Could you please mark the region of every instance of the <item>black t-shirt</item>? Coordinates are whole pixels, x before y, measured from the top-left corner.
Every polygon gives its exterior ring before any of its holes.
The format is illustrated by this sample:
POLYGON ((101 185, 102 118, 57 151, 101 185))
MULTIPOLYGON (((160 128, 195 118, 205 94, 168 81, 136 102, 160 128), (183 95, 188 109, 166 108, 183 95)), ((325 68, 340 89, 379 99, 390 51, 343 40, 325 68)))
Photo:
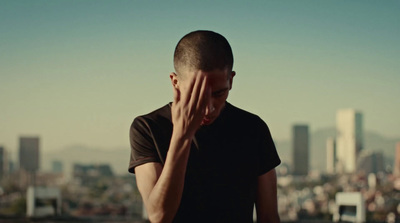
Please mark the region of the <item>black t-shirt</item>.
MULTIPOLYGON (((203 126, 198 130, 192 143, 187 168, 181 204, 173 222, 253 222, 253 208, 256 197, 257 177, 280 165, 280 160, 267 125, 257 116, 233 106, 227 102, 225 107, 218 118, 211 125, 203 126)), ((130 131, 131 155, 129 167, 129 172, 134 173, 135 167, 148 162, 157 162, 164 164, 172 133, 171 109, 169 104, 147 115, 137 117, 133 122, 130 131)))

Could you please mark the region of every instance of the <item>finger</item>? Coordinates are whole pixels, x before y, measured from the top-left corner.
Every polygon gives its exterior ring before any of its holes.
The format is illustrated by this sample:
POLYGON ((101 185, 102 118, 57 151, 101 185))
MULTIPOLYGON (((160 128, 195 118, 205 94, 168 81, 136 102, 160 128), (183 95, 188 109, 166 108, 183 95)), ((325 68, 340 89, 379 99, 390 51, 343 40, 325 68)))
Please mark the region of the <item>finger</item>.
POLYGON ((209 78, 205 77, 202 82, 199 99, 197 103, 197 108, 202 111, 202 114, 204 114, 207 106, 211 97, 211 90, 209 86, 208 85, 208 79, 209 78))
POLYGON ((184 89, 182 89, 181 94, 181 98, 183 103, 188 104, 191 98, 192 91, 196 80, 196 74, 191 73, 187 75, 189 77, 187 77, 188 79, 184 82, 182 82, 186 85, 184 85, 184 89))
POLYGON ((197 111, 198 107, 198 104, 201 92, 201 90, 205 77, 203 74, 199 73, 196 74, 196 79, 194 84, 190 101, 190 107, 196 109, 197 111))

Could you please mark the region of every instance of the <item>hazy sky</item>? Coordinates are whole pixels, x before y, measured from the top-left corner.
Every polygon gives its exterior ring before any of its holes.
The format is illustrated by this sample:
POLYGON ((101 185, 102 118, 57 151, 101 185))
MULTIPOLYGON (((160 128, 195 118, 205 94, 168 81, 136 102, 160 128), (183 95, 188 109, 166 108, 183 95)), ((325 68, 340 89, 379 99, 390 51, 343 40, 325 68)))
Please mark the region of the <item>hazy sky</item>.
POLYGON ((364 127, 389 137, 400 137, 400 1, 270 1, 166 1, 122 0, 112 1, 90 0, 82 1, 0 0, 0 144, 12 151, 17 151, 19 136, 40 136, 42 150, 49 151, 60 149, 73 144, 109 149, 117 147, 129 148, 128 129, 134 117, 147 113, 171 101, 172 95, 168 74, 173 71, 172 58, 174 48, 177 42, 184 34, 197 29, 209 29, 223 34, 232 45, 235 59, 234 69, 237 73, 228 101, 258 115, 267 122, 275 140, 289 139, 291 135, 291 125, 298 123, 309 124, 311 131, 335 125, 335 112, 341 108, 356 108, 364 114, 364 127))

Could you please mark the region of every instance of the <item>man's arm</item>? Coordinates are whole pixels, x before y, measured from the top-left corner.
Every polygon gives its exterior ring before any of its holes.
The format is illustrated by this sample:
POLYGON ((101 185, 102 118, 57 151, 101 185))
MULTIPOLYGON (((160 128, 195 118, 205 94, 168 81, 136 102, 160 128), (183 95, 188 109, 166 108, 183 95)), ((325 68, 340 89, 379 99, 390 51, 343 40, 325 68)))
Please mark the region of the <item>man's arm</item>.
POLYGON ((212 92, 207 86, 207 79, 205 75, 200 73, 192 73, 189 80, 185 82, 180 82, 180 86, 178 87, 175 74, 171 74, 174 92, 174 101, 171 107, 171 115, 173 126, 173 130, 169 148, 164 166, 158 163, 148 163, 136 167, 135 170, 138 188, 142 196, 149 218, 152 223, 159 222, 171 222, 176 214, 179 207, 183 191, 186 169, 192 141, 195 134, 200 125, 205 113, 205 110, 212 92))
POLYGON ((258 177, 257 199, 256 201, 257 223, 279 223, 280 221, 277 205, 277 182, 275 169, 273 169, 268 172, 258 177))
POLYGON ((149 219, 152 223, 159 222, 171 222, 175 215, 179 207, 183 189, 187 163, 190 146, 189 140, 183 141, 171 139, 171 144, 164 167, 159 163, 147 163, 136 167, 135 170, 137 186, 142 196, 148 215, 149 219))

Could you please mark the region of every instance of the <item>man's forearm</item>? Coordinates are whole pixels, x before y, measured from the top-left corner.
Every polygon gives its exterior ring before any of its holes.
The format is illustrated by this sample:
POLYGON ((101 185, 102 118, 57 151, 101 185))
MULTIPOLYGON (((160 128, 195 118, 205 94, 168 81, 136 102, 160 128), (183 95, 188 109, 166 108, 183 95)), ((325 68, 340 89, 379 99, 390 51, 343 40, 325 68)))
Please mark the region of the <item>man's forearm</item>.
POLYGON ((150 221, 153 222, 171 222, 175 215, 179 207, 182 195, 188 158, 192 141, 191 137, 184 138, 178 134, 173 134, 171 140, 169 149, 163 169, 157 182, 148 197, 146 205, 150 221))
POLYGON ((275 169, 273 169, 268 172, 258 177, 257 200, 256 202, 257 220, 258 223, 279 223, 280 221, 277 204, 277 181, 275 169))

